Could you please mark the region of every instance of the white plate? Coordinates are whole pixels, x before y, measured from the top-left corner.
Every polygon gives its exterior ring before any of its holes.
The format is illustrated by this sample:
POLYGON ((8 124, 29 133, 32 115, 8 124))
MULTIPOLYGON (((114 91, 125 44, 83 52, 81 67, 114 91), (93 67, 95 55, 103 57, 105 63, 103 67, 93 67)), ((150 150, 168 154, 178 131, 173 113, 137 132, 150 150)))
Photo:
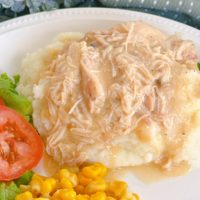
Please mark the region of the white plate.
MULTIPOLYGON (((36 14, 26 16, 0 23, 0 73, 5 71, 11 74, 16 73, 19 68, 21 60, 27 52, 30 52, 49 43, 58 33, 68 31, 75 31, 84 32, 99 29, 106 28, 123 21, 139 20, 143 20, 159 28, 165 32, 171 34, 178 32, 182 33, 183 37, 194 41, 200 53, 200 31, 186 25, 160 17, 148 14, 130 11, 115 9, 91 8, 81 8, 79 9, 67 9, 36 14)), ((148 185, 138 180, 132 175, 127 176, 125 178, 129 183, 131 189, 141 194, 142 200, 196 200, 200 199, 200 192, 199 188, 200 182, 200 169, 199 171, 195 171, 185 176, 162 181, 163 182, 148 185)))

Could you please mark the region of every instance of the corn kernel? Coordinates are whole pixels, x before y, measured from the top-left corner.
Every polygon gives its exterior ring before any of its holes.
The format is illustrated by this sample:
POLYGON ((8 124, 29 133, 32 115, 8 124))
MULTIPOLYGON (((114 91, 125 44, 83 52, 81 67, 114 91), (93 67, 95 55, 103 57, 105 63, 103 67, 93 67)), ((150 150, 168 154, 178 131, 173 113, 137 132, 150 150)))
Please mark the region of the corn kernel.
POLYGON ((79 194, 83 194, 84 192, 84 186, 82 185, 78 185, 75 187, 75 191, 79 194))
POLYGON ((99 167, 101 170, 100 174, 98 175, 101 177, 105 177, 107 173, 107 169, 103 164, 99 163, 95 163, 94 165, 99 167))
POLYGON ((76 200, 89 200, 90 197, 88 195, 84 195, 80 194, 78 196, 77 194, 76 200))
POLYGON ((120 200, 135 200, 135 198, 132 193, 128 192, 126 192, 121 196, 120 200))
POLYGON ((98 180, 95 180, 89 183, 86 187, 84 191, 86 194, 91 194, 102 191, 105 191, 106 187, 106 185, 105 180, 101 179, 96 179, 98 180))
POLYGON ((107 196, 106 200, 116 200, 114 197, 108 196, 107 196))
POLYGON ((128 186, 127 183, 126 183, 122 181, 116 181, 112 182, 109 184, 106 192, 112 196, 115 197, 120 198, 118 197, 122 197, 127 190, 128 186))
POLYGON ((34 195, 35 196, 36 196, 41 193, 41 189, 43 181, 44 180, 36 179, 32 179, 30 183, 30 190, 34 195))
POLYGON ((72 183, 73 187, 76 187, 78 184, 78 178, 76 174, 74 173, 70 173, 69 177, 68 178, 71 183, 72 183))
POLYGON ((37 198, 33 198, 33 200, 49 200, 49 198, 46 198, 41 197, 37 198))
POLYGON ((33 175, 31 180, 39 180, 37 181, 42 182, 44 179, 45 178, 37 174, 35 174, 33 175))
POLYGON ((76 192, 74 190, 62 189, 59 191, 59 196, 61 199, 62 200, 75 200, 76 198, 76 192))
POLYGON ((126 193, 130 195, 126 195, 128 196, 130 200, 140 200, 140 196, 139 198, 138 194, 129 192, 126 193))
POLYGON ((140 200, 140 198, 138 194, 134 193, 133 194, 134 200, 140 200))
POLYGON ((92 195, 91 194, 90 200, 106 200, 106 194, 103 192, 98 192, 96 193, 92 195))
POLYGON ((101 172, 101 168, 99 166, 95 165, 89 165, 91 166, 87 166, 82 169, 81 172, 85 177, 93 179, 97 178, 101 172))
POLYGON ((57 190, 54 194, 53 193, 52 200, 56 199, 57 200, 57 199, 62 200, 71 200, 76 199, 76 192, 74 190, 70 189, 61 189, 57 190))
POLYGON ((20 191, 23 192, 29 191, 30 189, 30 185, 20 185, 19 188, 20 186, 20 191))
POLYGON ((31 192, 27 191, 26 192, 19 194, 16 196, 15 200, 32 200, 33 197, 31 192))
POLYGON ((80 184, 84 186, 88 185, 92 180, 92 179, 86 177, 81 173, 80 172, 78 176, 79 184, 80 184))
POLYGON ((66 188, 70 189, 68 188, 73 188, 73 186, 71 182, 70 183, 69 179, 65 178, 62 178, 59 184, 60 188, 63 189, 68 189, 66 188))
POLYGON ((60 191, 61 190, 57 190, 52 196, 51 200, 60 200, 60 195, 59 197, 60 191))
POLYGON ((57 183, 56 179, 52 178, 48 178, 42 182, 41 189, 41 194, 44 196, 49 196, 49 194, 53 192, 56 188, 57 183))
POLYGON ((52 195, 51 200, 61 200, 59 197, 53 196, 52 195))
POLYGON ((65 178, 69 178, 70 173, 68 169, 62 169, 54 176, 59 179, 65 178))

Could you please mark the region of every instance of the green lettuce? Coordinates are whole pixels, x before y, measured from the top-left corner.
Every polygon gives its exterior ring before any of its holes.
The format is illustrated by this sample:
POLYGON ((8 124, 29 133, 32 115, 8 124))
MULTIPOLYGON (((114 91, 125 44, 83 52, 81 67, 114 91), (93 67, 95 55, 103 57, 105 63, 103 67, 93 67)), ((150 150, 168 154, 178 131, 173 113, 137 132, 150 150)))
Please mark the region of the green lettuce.
POLYGON ((2 98, 6 105, 11 108, 22 114, 24 116, 29 120, 31 119, 32 109, 32 105, 30 100, 23 96, 19 94, 16 90, 17 84, 19 83, 20 77, 19 75, 14 76, 12 80, 6 73, 4 73, 0 75, 0 98, 2 98))
POLYGON ((7 182, 0 182, 0 200, 15 200, 16 195, 20 193, 21 192, 19 186, 22 185, 28 185, 32 178, 33 174, 33 172, 32 171, 28 171, 26 172, 20 177, 14 181, 9 182, 5 183, 7 182))
POLYGON ((18 186, 12 181, 13 182, 5 183, 0 183, 0 200, 15 200, 16 195, 20 193, 20 190, 18 186))
POLYGON ((200 71, 200 63, 197 63, 197 66, 200 71))
POLYGON ((28 171, 26 172, 20 177, 16 180, 15 181, 16 185, 19 187, 21 185, 28 185, 32 178, 33 174, 33 172, 32 171, 28 171))

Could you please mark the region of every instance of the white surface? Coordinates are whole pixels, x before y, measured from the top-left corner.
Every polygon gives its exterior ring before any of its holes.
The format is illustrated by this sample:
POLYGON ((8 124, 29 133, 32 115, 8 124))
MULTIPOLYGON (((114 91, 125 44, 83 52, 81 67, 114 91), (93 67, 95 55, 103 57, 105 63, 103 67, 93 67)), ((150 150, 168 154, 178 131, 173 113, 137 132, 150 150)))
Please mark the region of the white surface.
MULTIPOLYGON (((27 52, 33 51, 49 43, 58 33, 68 31, 76 31, 83 32, 110 27, 114 24, 125 21, 143 20, 159 28, 167 33, 172 34, 176 32, 180 32, 184 38, 190 39, 194 41, 200 53, 200 31, 196 29, 177 22, 156 16, 137 12, 114 9, 92 8, 81 8, 79 9, 69 9, 47 12, 30 15, 5 22, 0 23, 0 72, 6 71, 11 74, 13 74, 17 72, 19 68, 21 60, 27 52)), ((167 180, 157 183, 149 185, 145 184, 138 180, 132 175, 126 177, 132 190, 140 194, 143 200, 200 200, 200 192, 199 188, 200 184, 200 170, 191 173, 186 176, 167 180)))

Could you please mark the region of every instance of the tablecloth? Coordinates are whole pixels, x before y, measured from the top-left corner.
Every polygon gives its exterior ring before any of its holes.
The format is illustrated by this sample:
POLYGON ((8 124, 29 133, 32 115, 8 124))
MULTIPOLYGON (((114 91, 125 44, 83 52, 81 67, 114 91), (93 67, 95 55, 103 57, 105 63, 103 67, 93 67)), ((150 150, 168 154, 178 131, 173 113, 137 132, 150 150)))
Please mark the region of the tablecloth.
POLYGON ((173 19, 197 28, 200 29, 200 0, 0 0, 0 21, 8 20, 9 19, 31 13, 50 10, 57 9, 76 7, 105 7, 120 8, 138 11, 154 14, 173 19))

